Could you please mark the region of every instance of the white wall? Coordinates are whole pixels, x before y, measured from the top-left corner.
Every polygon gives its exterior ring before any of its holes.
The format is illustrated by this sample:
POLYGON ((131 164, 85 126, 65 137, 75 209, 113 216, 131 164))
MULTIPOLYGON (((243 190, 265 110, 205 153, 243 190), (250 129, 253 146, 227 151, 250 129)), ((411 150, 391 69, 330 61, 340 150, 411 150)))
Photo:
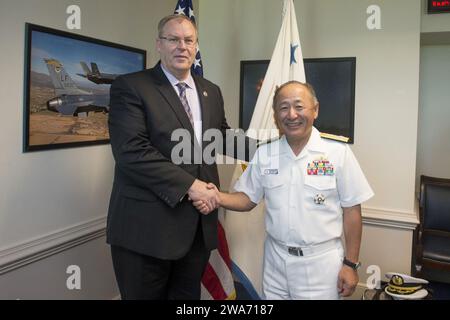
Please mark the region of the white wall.
MULTIPOLYGON (((294 0, 303 53, 305 58, 336 57, 356 56, 355 143, 352 147, 375 193, 375 197, 364 204, 365 225, 380 225, 384 232, 376 228, 363 240, 380 245, 379 255, 367 262, 380 264, 383 272, 392 271, 391 266, 400 265, 405 273, 410 260, 411 229, 417 221, 414 196, 416 161, 418 106, 421 0, 338 0, 324 0, 318 1, 294 0), (382 30, 369 31, 366 26, 367 9, 372 3, 381 7, 382 30), (381 242, 386 233, 390 234, 390 225, 396 222, 404 223, 401 233, 402 240, 395 243, 381 242), (389 262, 391 258, 385 245, 405 253, 395 265, 389 262)), ((225 2, 218 0, 199 0, 201 16, 200 30, 201 50, 207 78, 219 84, 223 91, 229 123, 233 126, 238 127, 240 60, 270 59, 281 24, 282 0, 230 0, 225 2)), ((224 224, 228 227, 230 249, 233 255, 245 256, 242 252, 242 225, 255 225, 252 217, 237 222, 227 216, 224 224)), ((221 166, 222 186, 227 189, 231 177, 232 167, 221 166)), ((253 259, 253 253, 246 249, 249 261, 253 259)), ((361 257, 369 257, 371 252, 362 252, 361 257)))
POLYGON ((450 136, 450 127, 449 123, 450 115, 450 92, 448 86, 450 82, 450 46, 425 46, 421 48, 420 83, 420 103, 418 129, 417 176, 419 180, 420 174, 444 178, 450 178, 450 144, 448 139, 450 136))
MULTIPOLYGON (((27 153, 22 153, 23 124, 24 62, 25 22, 33 23, 66 31, 67 5, 78 4, 82 11, 82 30, 70 31, 76 33, 147 50, 148 54, 147 65, 152 66, 158 59, 154 45, 158 20, 163 16, 173 12, 176 1, 140 0, 125 1, 119 0, 81 0, 77 1, 63 0, 0 0, 0 41, 2 49, 0 55, 0 69, 2 73, 0 80, 0 91, 2 116, 0 120, 0 257, 19 245, 89 221, 102 218, 106 215, 112 182, 113 168, 113 160, 109 145, 27 153)), ((97 241, 97 245, 104 255, 93 254, 95 251, 77 251, 81 263, 94 259, 104 259, 99 264, 104 265, 110 264, 109 255, 104 251, 108 248, 97 241)), ((1 279, 8 278, 8 283, 12 284, 17 280, 17 287, 27 291, 27 284, 21 280, 25 278, 19 269, 18 273, 2 275, 1 279)), ((54 272, 53 261, 46 259, 38 263, 49 263, 48 267, 41 269, 49 271, 43 278, 54 272)), ((64 253, 57 256, 59 265, 64 265, 64 253)), ((5 286, 0 286, 0 297, 4 297, 5 286)), ((16 291, 13 295, 19 297, 25 295, 16 291)), ((114 283, 114 279, 109 272, 109 282, 114 283)), ((37 295, 28 297, 39 298, 39 291, 33 291, 37 295)), ((95 293, 91 292, 88 298, 95 297, 95 293)), ((105 292, 99 293, 100 297, 105 297, 105 292)), ((97 281, 105 281, 100 276, 97 281)))

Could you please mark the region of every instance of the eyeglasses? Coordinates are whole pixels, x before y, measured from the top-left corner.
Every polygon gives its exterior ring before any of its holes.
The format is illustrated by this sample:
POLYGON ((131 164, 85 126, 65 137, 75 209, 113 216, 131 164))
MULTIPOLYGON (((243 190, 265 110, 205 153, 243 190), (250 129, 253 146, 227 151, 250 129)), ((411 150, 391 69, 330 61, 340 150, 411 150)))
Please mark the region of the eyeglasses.
POLYGON ((165 40, 172 46, 177 46, 181 44, 183 41, 187 48, 188 47, 193 47, 196 45, 197 41, 193 39, 188 38, 186 39, 182 39, 174 37, 159 37, 159 39, 161 39, 165 40))

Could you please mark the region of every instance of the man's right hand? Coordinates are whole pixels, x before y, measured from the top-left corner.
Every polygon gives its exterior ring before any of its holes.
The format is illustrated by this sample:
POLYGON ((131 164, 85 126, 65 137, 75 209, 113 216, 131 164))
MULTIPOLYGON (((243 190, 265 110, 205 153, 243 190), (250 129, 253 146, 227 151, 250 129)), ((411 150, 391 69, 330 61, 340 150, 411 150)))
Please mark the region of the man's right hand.
POLYGON ((219 196, 218 191, 214 184, 208 184, 200 180, 196 179, 190 188, 189 187, 188 193, 189 199, 196 203, 202 202, 204 206, 202 210, 198 210, 203 214, 207 214, 219 207, 219 196))
MULTIPOLYGON (((193 204, 199 212, 205 215, 209 214, 212 210, 210 210, 206 202, 207 201, 200 200, 196 200, 198 201, 193 201, 193 204)), ((221 206, 220 205, 220 200, 221 202, 220 195, 221 193, 213 183, 208 183, 207 186, 208 189, 211 190, 215 191, 217 196, 217 207, 221 206)))

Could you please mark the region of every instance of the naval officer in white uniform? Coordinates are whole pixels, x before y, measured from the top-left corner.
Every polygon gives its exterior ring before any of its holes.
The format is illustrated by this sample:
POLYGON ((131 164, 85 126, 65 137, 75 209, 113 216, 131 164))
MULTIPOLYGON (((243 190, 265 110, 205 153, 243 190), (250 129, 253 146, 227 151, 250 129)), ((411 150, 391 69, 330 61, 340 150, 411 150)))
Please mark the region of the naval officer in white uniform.
MULTIPOLYGON (((261 146, 250 164, 235 185, 235 193, 219 193, 219 205, 235 211, 249 211, 264 198, 266 210, 265 222, 267 234, 264 253, 263 292, 266 299, 338 299, 352 294, 358 282, 359 253, 362 229, 361 208, 360 204, 373 196, 373 192, 349 146, 344 143, 322 138, 318 130, 313 127, 314 120, 318 117, 319 105, 313 89, 309 84, 292 81, 282 85, 275 93, 273 103, 275 121, 282 135, 277 141, 261 146), (342 231, 345 237, 345 254, 341 241, 342 231)), ((204 214, 208 211, 206 204, 200 201, 193 204, 204 214)))

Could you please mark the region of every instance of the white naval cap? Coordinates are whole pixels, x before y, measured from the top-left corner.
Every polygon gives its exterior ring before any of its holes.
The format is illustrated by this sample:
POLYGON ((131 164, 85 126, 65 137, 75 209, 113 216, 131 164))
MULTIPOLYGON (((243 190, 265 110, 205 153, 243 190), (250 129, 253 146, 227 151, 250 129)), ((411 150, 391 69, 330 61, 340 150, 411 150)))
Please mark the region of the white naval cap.
POLYGON ((397 299, 407 299, 412 300, 423 299, 428 295, 428 291, 423 287, 429 283, 429 281, 423 279, 417 278, 404 274, 392 272, 388 272, 385 276, 390 280, 384 291, 389 295, 397 299))

